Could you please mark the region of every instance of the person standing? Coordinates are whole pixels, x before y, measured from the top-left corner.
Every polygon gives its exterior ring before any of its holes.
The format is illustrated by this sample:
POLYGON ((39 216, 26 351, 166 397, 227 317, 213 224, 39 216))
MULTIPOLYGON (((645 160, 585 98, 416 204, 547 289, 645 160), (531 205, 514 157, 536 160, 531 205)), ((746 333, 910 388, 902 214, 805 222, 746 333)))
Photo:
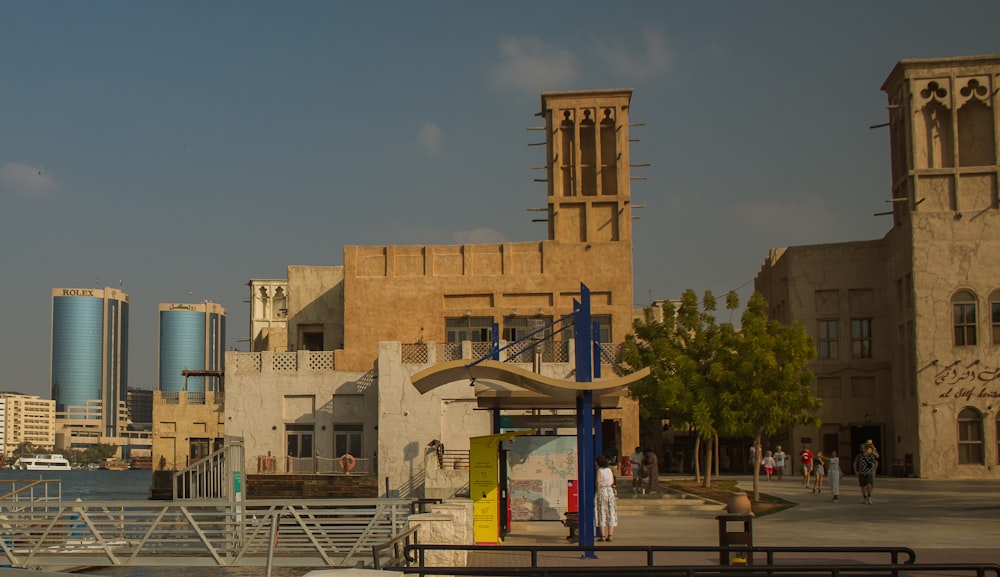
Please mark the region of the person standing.
POLYGON ((595 513, 596 525, 601 536, 596 540, 612 542, 614 530, 617 525, 617 518, 615 486, 615 477, 609 465, 609 460, 602 455, 597 457, 596 461, 598 468, 596 477, 595 513))
POLYGON ((859 452, 854 462, 854 472, 858 475, 859 483, 863 498, 863 504, 872 504, 871 497, 873 489, 874 481, 878 466, 879 453, 870 439, 861 445, 859 452))
POLYGON ((802 466, 803 484, 808 489, 813 465, 813 454, 807 444, 799 454, 800 462, 802 466))
POLYGON ((838 502, 841 470, 840 469, 839 458, 836 451, 832 451, 826 463, 826 473, 830 480, 830 488, 833 496, 832 501, 834 502, 838 502))
POLYGON ((813 471, 814 479, 813 492, 821 493, 822 489, 825 472, 825 458, 822 451, 818 451, 814 457, 813 462, 813 471))
POLYGON ((783 470, 785 466, 786 454, 782 449, 782 445, 777 445, 776 450, 773 454, 775 461, 775 470, 778 480, 781 481, 783 477, 783 470))
POLYGON ((641 485, 643 455, 641 448, 637 446, 632 454, 630 454, 629 459, 631 465, 632 477, 633 493, 639 493, 641 485))
POLYGON ((658 458, 652 448, 646 448, 644 464, 648 472, 649 479, 648 482, 648 493, 657 493, 659 488, 658 478, 659 470, 658 458))

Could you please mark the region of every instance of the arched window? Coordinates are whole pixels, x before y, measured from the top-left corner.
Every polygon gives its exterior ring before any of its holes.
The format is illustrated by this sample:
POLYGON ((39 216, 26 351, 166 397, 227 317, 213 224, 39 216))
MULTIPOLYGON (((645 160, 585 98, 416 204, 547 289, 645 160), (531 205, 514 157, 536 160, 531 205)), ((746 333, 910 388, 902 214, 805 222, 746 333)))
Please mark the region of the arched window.
POLYGON ((992 334, 992 344, 996 345, 1000 345, 1000 289, 990 294, 990 310, 992 334))
POLYGON ((983 442, 983 427, 981 413, 974 408, 967 407, 958 414, 958 464, 983 464, 984 447, 983 442))
POLYGON ((973 346, 977 344, 976 308, 976 298, 970 291, 959 291, 952 298, 953 314, 954 346, 973 346))

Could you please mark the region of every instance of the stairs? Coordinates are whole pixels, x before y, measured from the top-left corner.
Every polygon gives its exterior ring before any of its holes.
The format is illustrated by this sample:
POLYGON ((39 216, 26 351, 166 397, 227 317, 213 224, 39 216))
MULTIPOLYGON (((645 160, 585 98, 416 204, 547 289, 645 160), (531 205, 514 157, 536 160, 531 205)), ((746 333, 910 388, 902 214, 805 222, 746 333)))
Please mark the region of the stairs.
POLYGON ((633 493, 630 485, 619 485, 617 511, 620 516, 645 515, 661 515, 679 517, 697 517, 712 518, 725 512, 725 504, 719 503, 684 493, 664 488, 658 493, 644 495, 633 493))

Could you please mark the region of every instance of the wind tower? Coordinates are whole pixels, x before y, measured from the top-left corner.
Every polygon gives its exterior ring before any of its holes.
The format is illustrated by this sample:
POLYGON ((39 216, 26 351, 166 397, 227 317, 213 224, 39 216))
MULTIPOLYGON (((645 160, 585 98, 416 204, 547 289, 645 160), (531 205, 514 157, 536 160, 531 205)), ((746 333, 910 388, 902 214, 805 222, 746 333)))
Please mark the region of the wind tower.
POLYGON ((1000 167, 997 156, 1000 115, 996 100, 1000 87, 1000 55, 899 61, 882 86, 888 100, 891 160, 893 230, 888 234, 887 293, 895 296, 895 327, 886 330, 898 333, 898 370, 894 371, 893 419, 902 454, 916 453, 913 466, 921 477, 938 478, 957 475, 987 476, 985 465, 998 462, 983 434, 1000 423, 991 412, 998 391, 990 385, 1000 363, 1000 287, 996 272, 1000 267, 1000 167), (941 431, 959 431, 961 448, 956 459, 954 437, 941 431))
POLYGON ((630 196, 629 111, 632 89, 597 90, 542 93, 541 98, 542 113, 538 114, 545 119, 548 199, 547 207, 548 239, 571 243, 618 242, 631 244, 632 205, 630 196))

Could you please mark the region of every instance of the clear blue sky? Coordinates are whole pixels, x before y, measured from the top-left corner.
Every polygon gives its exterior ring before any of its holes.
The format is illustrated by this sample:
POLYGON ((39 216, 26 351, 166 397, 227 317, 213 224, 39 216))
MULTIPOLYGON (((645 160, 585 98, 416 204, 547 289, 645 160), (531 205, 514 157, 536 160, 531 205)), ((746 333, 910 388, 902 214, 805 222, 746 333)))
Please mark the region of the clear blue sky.
POLYGON ((545 163, 537 132, 540 91, 633 87, 632 121, 647 124, 634 130, 633 161, 653 166, 635 171, 634 203, 646 205, 635 225, 635 303, 675 297, 687 288, 720 292, 748 285, 771 247, 880 238, 890 226, 885 200, 889 195, 887 131, 867 128, 888 119, 880 85, 897 60, 997 53, 1000 2, 857 1, 837 2, 411 2, 172 1, 168 2, 0 2, 0 231, 3 304, 0 308, 0 388, 48 396, 52 287, 122 286, 132 299, 130 386, 156 386, 157 303, 213 300, 229 309, 229 347, 248 337, 248 279, 285 277, 288 264, 341 265, 343 245, 418 244, 539 240, 546 235, 527 208, 545 206, 545 189, 532 167, 545 163))

